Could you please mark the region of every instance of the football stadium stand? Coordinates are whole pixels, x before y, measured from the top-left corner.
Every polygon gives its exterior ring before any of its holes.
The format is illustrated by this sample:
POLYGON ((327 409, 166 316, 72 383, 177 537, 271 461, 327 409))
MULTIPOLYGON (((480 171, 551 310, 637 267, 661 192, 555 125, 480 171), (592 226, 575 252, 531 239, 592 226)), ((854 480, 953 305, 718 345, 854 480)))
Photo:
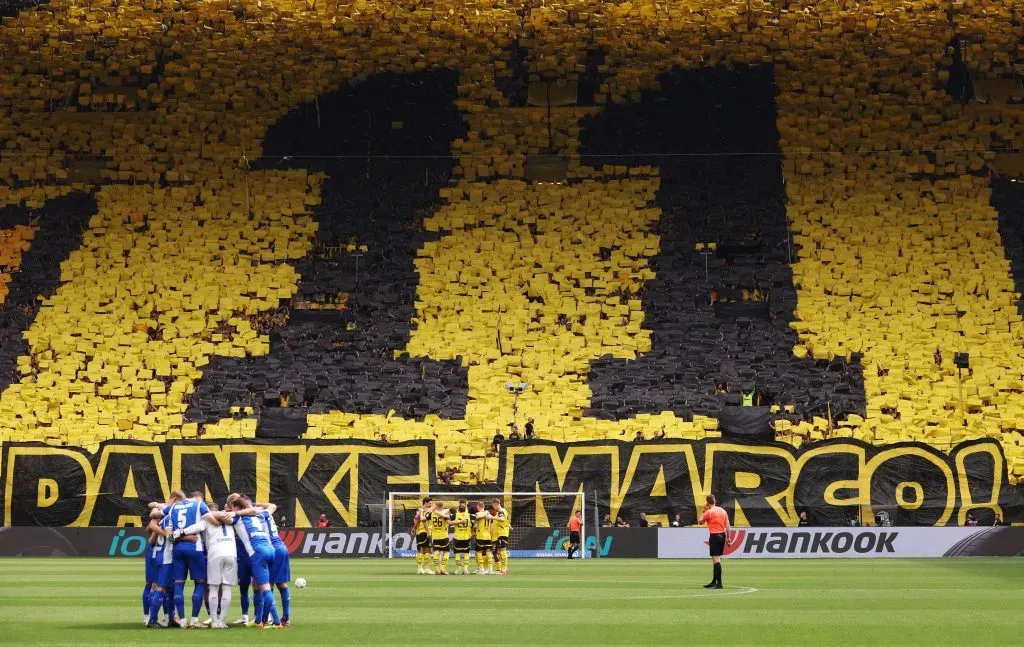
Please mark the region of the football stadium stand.
POLYGON ((1002 443, 1012 481, 1024 480, 1024 189, 1023 11, 1016 0, 678 1, 348 0, 158 0, 94 3, 13 3, 0 24, 0 442, 33 441, 93 449, 107 439, 342 438, 437 441, 437 470, 452 470, 456 484, 494 478, 498 459, 489 451, 494 432, 533 417, 540 439, 718 438, 739 404, 766 409, 776 439, 796 445, 841 436, 878 444, 916 440, 945 450, 964 440, 989 437, 1002 443), (508 382, 528 385, 519 397, 505 389, 508 382))

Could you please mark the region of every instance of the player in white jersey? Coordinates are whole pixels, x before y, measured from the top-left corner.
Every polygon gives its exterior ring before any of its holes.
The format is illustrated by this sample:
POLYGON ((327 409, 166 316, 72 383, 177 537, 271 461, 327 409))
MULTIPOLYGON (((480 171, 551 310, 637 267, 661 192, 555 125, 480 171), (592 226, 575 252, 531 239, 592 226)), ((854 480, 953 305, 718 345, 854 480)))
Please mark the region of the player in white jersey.
POLYGON ((207 555, 207 575, 209 612, 211 617, 211 627, 217 629, 227 628, 226 619, 230 605, 232 588, 238 584, 236 537, 234 529, 230 524, 231 514, 216 511, 216 504, 211 504, 212 510, 198 522, 174 533, 187 535, 202 532, 207 555))

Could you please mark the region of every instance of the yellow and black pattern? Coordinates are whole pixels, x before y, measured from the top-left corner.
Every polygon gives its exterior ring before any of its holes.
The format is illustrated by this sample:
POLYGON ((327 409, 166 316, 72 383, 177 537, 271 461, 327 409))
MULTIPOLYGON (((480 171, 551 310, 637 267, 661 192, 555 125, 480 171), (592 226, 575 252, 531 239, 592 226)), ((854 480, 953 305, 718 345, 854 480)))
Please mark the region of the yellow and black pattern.
MULTIPOLYGON (((402 334, 380 333, 351 313, 338 316, 348 334, 337 346, 383 340, 381 365, 438 384, 466 396, 437 402, 441 389, 400 411, 383 396, 310 409, 300 420, 302 438, 314 440, 436 440, 436 471, 454 467, 458 484, 494 480, 507 465, 487 451, 495 430, 532 416, 542 438, 571 442, 652 438, 714 442, 720 435, 713 416, 651 401, 622 413, 614 381, 657 355, 651 331, 686 338, 687 327, 668 328, 650 294, 673 295, 666 253, 693 243, 687 267, 718 259, 687 214, 669 214, 658 193, 680 177, 655 157, 594 164, 585 151, 587 121, 645 101, 671 70, 760 66, 775 92, 773 143, 772 155, 785 182, 771 228, 790 263, 773 261, 778 284, 769 305, 771 366, 832 380, 817 364, 852 370, 847 395, 812 378, 793 407, 817 407, 803 419, 776 418, 776 438, 796 447, 835 437, 877 446, 909 440, 947 452, 962 441, 998 441, 1013 484, 1024 476, 1024 369, 1020 297, 989 176, 1014 173, 1015 157, 991 152, 1021 140, 1024 118, 1013 96, 1001 98, 999 82, 1023 56, 1009 0, 945 9, 912 2, 798 3, 791 12, 741 0, 658 2, 508 3, 372 3, 243 2, 245 20, 224 0, 176 3, 173 22, 146 3, 120 3, 116 8, 55 0, 4 20, 0 30, 0 206, 43 212, 73 194, 95 208, 67 218, 78 225, 57 232, 44 219, 0 227, 9 236, 3 308, 18 308, 25 318, 3 340, 5 387, 0 395, 0 444, 32 441, 95 452, 103 441, 241 440, 257 437, 256 407, 292 408, 315 396, 313 386, 267 381, 255 405, 233 377, 239 365, 274 354, 272 312, 303 298, 303 262, 324 251, 325 205, 335 198, 332 170, 263 158, 269 131, 291 110, 333 90, 391 76, 449 69, 462 135, 445 140, 451 157, 443 182, 431 178, 427 212, 408 218, 401 277, 402 334), (593 106, 523 107, 509 91, 516 42, 526 48, 528 74, 560 87, 586 80, 593 106), (51 278, 12 294, 43 234, 67 248, 48 262, 51 278), (525 177, 533 156, 553 148, 567 160, 564 182, 531 182, 525 177), (961 61, 988 103, 961 104, 944 87, 953 60, 961 61), (948 49, 954 32, 986 33, 963 57, 948 49), (516 402, 503 386, 509 381, 530 385, 516 402), (954 365, 954 352, 970 353, 969 369, 954 365), (586 59, 591 49, 604 52, 601 64, 586 59)), ((703 295, 711 302, 763 309, 753 290, 703 295)), ((375 128, 391 143, 407 124, 383 117, 375 128)), ((716 178, 743 168, 723 163, 692 169, 716 178)), ((996 178, 999 209, 1016 195, 996 178)))

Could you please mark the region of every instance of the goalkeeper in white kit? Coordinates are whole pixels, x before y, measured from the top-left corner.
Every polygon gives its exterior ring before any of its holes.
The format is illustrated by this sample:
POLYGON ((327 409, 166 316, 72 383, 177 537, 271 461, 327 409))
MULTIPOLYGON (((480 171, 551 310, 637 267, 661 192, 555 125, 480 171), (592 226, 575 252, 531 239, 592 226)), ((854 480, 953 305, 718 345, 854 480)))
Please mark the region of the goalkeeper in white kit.
POLYGON ((226 619, 230 606, 232 588, 238 585, 238 574, 235 530, 230 524, 230 513, 210 512, 195 524, 174 532, 175 536, 195 534, 202 532, 207 554, 207 589, 211 627, 215 629, 227 629, 226 619))

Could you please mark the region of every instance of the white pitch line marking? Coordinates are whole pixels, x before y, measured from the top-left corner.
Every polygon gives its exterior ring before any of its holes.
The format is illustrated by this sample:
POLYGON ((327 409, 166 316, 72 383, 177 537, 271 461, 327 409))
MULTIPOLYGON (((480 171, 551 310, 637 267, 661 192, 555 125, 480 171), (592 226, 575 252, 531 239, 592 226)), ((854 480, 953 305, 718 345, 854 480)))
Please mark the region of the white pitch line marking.
POLYGON ((651 599, 672 599, 693 598, 714 596, 737 595, 743 595, 755 593, 760 590, 753 587, 736 587, 735 591, 725 591, 721 593, 701 593, 696 591, 685 593, 670 595, 657 595, 629 596, 619 597, 618 599, 630 600, 651 599))

